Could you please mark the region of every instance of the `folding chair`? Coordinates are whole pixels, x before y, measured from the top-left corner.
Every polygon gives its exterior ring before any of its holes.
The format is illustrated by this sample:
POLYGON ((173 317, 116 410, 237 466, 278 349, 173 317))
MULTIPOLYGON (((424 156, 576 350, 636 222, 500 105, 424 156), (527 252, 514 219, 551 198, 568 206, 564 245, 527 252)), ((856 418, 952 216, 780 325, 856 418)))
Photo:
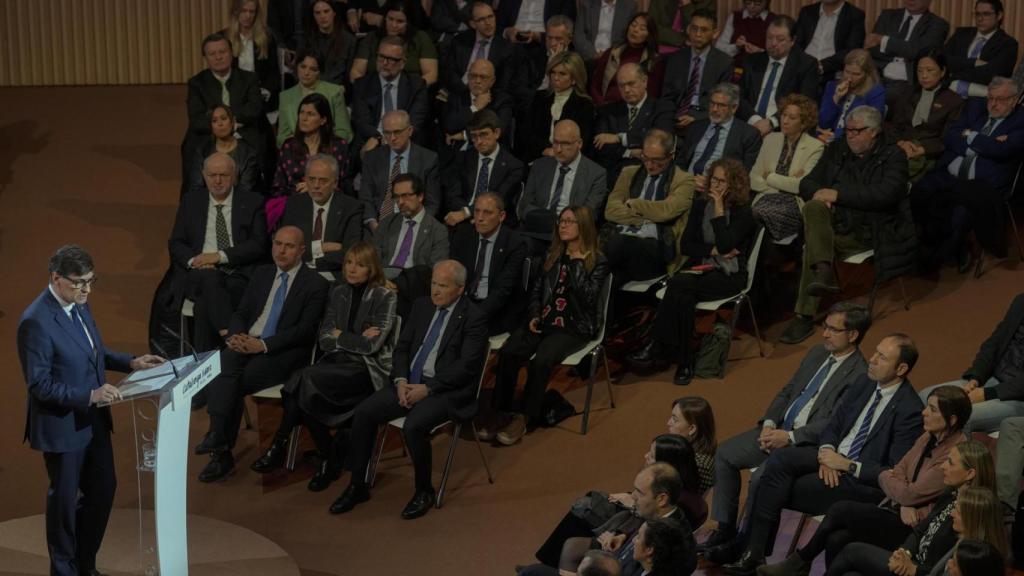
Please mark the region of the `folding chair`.
MULTIPOLYGON (((492 351, 499 351, 510 336, 509 331, 489 337, 489 347, 488 357, 492 351)), ((531 274, 531 258, 528 257, 524 259, 522 274, 522 285, 525 292, 529 293, 531 274)), ((486 369, 486 361, 485 366, 486 369)))
MULTIPOLYGON (((842 259, 843 263, 858 265, 862 265, 874 257, 874 250, 870 249, 850 255, 842 259)), ((873 317, 873 309, 877 293, 881 284, 876 274, 869 297, 868 307, 869 315, 873 317)), ((904 303, 904 310, 910 310, 910 302, 906 292, 904 281, 902 277, 897 277, 904 303)))

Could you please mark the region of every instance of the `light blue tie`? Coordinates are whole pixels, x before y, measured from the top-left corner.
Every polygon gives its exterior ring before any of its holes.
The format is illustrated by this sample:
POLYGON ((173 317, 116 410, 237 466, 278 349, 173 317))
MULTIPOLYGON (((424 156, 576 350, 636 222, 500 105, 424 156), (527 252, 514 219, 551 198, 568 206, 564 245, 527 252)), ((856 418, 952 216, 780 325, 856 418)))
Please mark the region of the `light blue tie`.
POLYGON ((441 328, 448 312, 447 308, 441 308, 438 312, 433 321, 424 340, 413 361, 410 371, 410 383, 417 384, 421 384, 423 370, 427 359, 436 345, 441 333, 441 328))
POLYGON ((780 66, 780 62, 772 62, 772 67, 758 103, 757 108, 758 115, 763 117, 767 116, 767 111, 771 95, 775 92, 775 82, 778 70, 780 66))
POLYGON ((876 390, 872 403, 869 407, 861 426, 857 433, 847 456, 851 460, 856 460, 864 446, 870 431, 874 414, 881 400, 881 390, 876 390))
POLYGON ((276 332, 278 322, 283 308, 287 293, 288 287, 288 276, 287 272, 281 272, 279 276, 280 278, 280 284, 274 296, 271 309, 260 337, 263 339, 273 336, 276 332))
POLYGON ((812 379, 786 412, 782 426, 783 430, 790 431, 793 429, 793 424, 796 418, 809 401, 817 394, 819 389, 826 379, 835 363, 835 358, 831 355, 825 365, 819 369, 812 379))

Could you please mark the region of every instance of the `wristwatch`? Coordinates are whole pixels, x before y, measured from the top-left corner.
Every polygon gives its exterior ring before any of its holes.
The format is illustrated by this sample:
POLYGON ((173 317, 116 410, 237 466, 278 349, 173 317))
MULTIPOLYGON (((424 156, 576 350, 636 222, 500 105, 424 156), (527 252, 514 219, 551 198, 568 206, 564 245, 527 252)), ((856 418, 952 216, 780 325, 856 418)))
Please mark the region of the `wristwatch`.
POLYGON ((852 475, 855 475, 857 470, 857 463, 853 461, 851 461, 848 467, 847 472, 852 475))

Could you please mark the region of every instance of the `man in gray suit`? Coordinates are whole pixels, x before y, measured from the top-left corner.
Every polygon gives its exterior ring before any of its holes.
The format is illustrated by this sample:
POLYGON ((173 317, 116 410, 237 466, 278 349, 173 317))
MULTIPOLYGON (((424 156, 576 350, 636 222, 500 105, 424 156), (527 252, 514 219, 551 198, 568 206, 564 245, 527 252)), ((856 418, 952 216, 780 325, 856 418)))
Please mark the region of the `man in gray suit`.
MULTIPOLYGON (((887 9, 882 11, 875 22, 872 32, 867 35, 864 47, 870 50, 883 81, 887 85, 909 86, 908 82, 915 79, 914 64, 919 57, 933 49, 941 49, 949 32, 949 22, 929 11, 931 0, 904 0, 904 9, 887 9)), ((891 102, 892 92, 889 92, 891 102)))
POLYGON ((792 445, 815 446, 834 409, 848 386, 867 371, 867 365, 859 347, 872 320, 865 307, 849 302, 839 302, 830 309, 823 326, 823 343, 810 350, 791 379, 775 397, 757 426, 727 440, 718 446, 715 456, 715 477, 712 517, 718 522, 718 527, 701 546, 706 550, 725 545, 736 538, 740 490, 740 471, 761 465, 773 450, 792 445))
POLYGON ((363 204, 363 223, 371 232, 375 232, 380 222, 386 217, 396 212, 397 206, 393 192, 393 182, 399 174, 414 174, 424 183, 425 208, 432 217, 438 209, 440 196, 437 154, 410 141, 414 130, 407 112, 403 110, 395 110, 385 114, 382 123, 382 136, 386 144, 367 152, 363 158, 362 180, 358 196, 363 204))
POLYGON ((404 317, 418 297, 429 295, 429 282, 433 267, 437 263, 447 258, 449 250, 448 233, 444 225, 428 214, 424 206, 424 182, 414 174, 401 174, 394 179, 393 195, 397 211, 383 218, 373 236, 372 242, 378 253, 385 268, 388 287, 398 293, 398 315, 404 317))
POLYGON ((602 214, 607 191, 606 169, 581 154, 583 143, 579 126, 573 120, 562 120, 555 125, 552 140, 553 156, 540 158, 533 162, 522 197, 518 205, 518 212, 524 233, 534 239, 544 243, 549 242, 556 218, 562 209, 570 205, 587 206, 595 216, 602 214))
POLYGON ((635 0, 581 0, 578 4, 578 14, 576 20, 573 41, 576 51, 588 62, 594 61, 623 38, 627 25, 637 11, 635 0))

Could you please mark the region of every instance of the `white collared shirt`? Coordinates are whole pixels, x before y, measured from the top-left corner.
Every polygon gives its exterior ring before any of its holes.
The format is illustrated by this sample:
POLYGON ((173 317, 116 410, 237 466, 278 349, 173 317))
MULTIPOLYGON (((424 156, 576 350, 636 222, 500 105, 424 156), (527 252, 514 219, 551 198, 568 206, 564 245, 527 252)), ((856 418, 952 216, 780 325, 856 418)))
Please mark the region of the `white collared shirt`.
POLYGON ((841 454, 845 455, 849 452, 873 402, 874 402, 875 393, 880 390, 881 396, 879 403, 874 412, 868 429, 869 433, 873 430, 888 404, 892 399, 900 387, 902 381, 883 389, 879 384, 872 392, 850 430, 840 443, 836 450, 841 454))
MULTIPOLYGON (((566 173, 561 194, 555 211, 558 215, 563 209, 569 205, 571 196, 573 183, 582 157, 582 152, 576 155, 576 158, 568 164, 570 170, 566 173)), ((556 161, 551 186, 545 202, 549 201, 556 188, 560 173, 561 164, 556 161)), ((543 208, 547 208, 546 204, 543 208)))
POLYGON ((84 324, 84 317, 82 317, 81 323, 77 322, 72 314, 72 310, 76 304, 72 303, 68 303, 63 300, 56 291, 51 283, 48 288, 63 310, 72 324, 78 324, 77 328, 82 329, 84 332, 92 348, 95 350, 95 344, 90 333, 84 324))
MULTIPOLYGON (((322 207, 323 211, 321 218, 322 224, 322 231, 325 233, 327 229, 328 219, 331 204, 333 200, 334 193, 333 192, 322 206, 315 201, 312 202, 311 239, 316 223, 316 217, 318 212, 322 207)), ((316 267, 315 261, 320 258, 324 257, 323 247, 322 249, 323 239, 319 240, 311 240, 311 256, 310 267, 316 267)))
POLYGON ((612 30, 617 0, 601 0, 597 33, 593 44, 596 52, 600 54, 612 46, 612 30))
POLYGON ((246 37, 240 34, 241 46, 238 58, 238 67, 242 70, 251 72, 255 72, 255 47, 252 36, 246 37))
POLYGON ((477 168, 472 183, 473 187, 470 200, 467 206, 463 208, 464 212, 468 217, 472 215, 469 207, 475 202, 476 186, 480 176, 480 172, 483 166, 483 159, 486 158, 490 159, 488 170, 488 181, 485 190, 489 190, 489 183, 496 163, 497 157, 500 151, 500 144, 498 144, 493 152, 487 156, 479 155, 477 164, 477 168))
MULTIPOLYGON (((761 98, 764 90, 768 89, 768 81, 771 77, 771 71, 774 63, 779 63, 779 67, 770 90, 769 98, 765 117, 769 119, 774 127, 778 127, 775 117, 778 110, 776 98, 778 87, 782 77, 788 57, 788 53, 787 56, 778 60, 769 57, 762 82, 756 98, 754 102, 755 109, 761 98)), ((749 118, 748 123, 752 125, 764 118, 755 113, 749 118)))
MULTIPOLYGON (((904 81, 908 80, 906 62, 904 58, 897 56, 883 68, 883 76, 891 80, 904 81)), ((924 13, 915 14, 911 14, 905 9, 904 14, 901 19, 900 28, 902 28, 903 23, 909 16, 910 22, 906 37, 899 40, 906 40, 912 37, 913 31, 916 26, 919 22, 924 13)), ((881 41, 879 49, 883 54, 887 52, 888 42, 891 36, 884 36, 881 41)))
MULTIPOLYGON (((958 93, 966 87, 967 93, 969 97, 987 97, 987 86, 983 84, 969 82, 965 80, 956 80, 951 83, 950 88, 958 93)), ((998 29, 998 27, 987 34, 977 33, 974 39, 969 46, 965 57, 969 56, 976 47, 978 43, 983 40, 987 43, 992 37, 998 29)), ((980 58, 974 60, 974 65, 978 67, 980 58)))
MULTIPOLYGON (((621 233, 640 238, 658 239, 657 225, 649 220, 645 220, 638 230, 631 230, 632 226, 622 225, 619 226, 621 233)), ((643 187, 640 195, 638 199, 646 199, 646 193, 653 180, 655 196, 662 177, 666 175, 672 167, 671 164, 668 169, 657 175, 648 175, 644 180, 643 187)), ((656 197, 650 200, 656 201, 656 197)))
POLYGON ((835 34, 839 16, 844 6, 845 2, 840 2, 835 10, 830 15, 825 9, 825 5, 821 4, 819 8, 819 18, 812 37, 805 51, 809 55, 820 61, 835 55, 835 34))
MULTIPOLYGON (((461 298, 444 308, 437 308, 431 320, 432 325, 440 310, 444 309, 448 311, 443 321, 439 331, 439 335, 433 347, 429 352, 423 366, 422 375, 425 378, 432 378, 435 376, 436 360, 448 325, 454 313, 454 310, 461 298)), ((417 348, 417 356, 421 350, 417 348)), ((422 342, 420 347, 422 349, 422 342)))
MULTIPOLYGON (((266 301, 260 315, 253 324, 248 331, 249 335, 257 338, 261 338, 273 304, 274 298, 281 282, 281 273, 286 271, 276 268, 275 273, 275 278, 273 282, 266 301)), ((287 295, 293 287, 300 266, 296 265, 286 272, 288 277, 288 283, 286 289, 285 301, 287 299, 287 295)))
MULTIPOLYGON (((838 356, 831 354, 824 360, 815 372, 814 376, 824 367, 831 358, 834 362, 815 394, 806 403, 794 419, 792 428, 795 430, 806 425, 817 399, 819 399, 824 389, 836 372, 846 359, 850 358, 857 349, 853 348, 843 356, 838 356)), ((763 424, 775 427, 779 424, 767 419, 763 424)), ((793 431, 789 431, 790 443, 795 445, 795 439, 793 431)), ((788 405, 786 411, 782 414, 785 416, 797 398, 795 396, 792 402, 788 405)), ((801 395, 807 385, 800 391, 801 395)), ((809 385, 810 381, 806 384, 809 385)))
POLYGON ((522 0, 520 7, 514 26, 519 32, 534 32, 541 33, 545 32, 544 21, 544 14, 545 0, 522 0))

